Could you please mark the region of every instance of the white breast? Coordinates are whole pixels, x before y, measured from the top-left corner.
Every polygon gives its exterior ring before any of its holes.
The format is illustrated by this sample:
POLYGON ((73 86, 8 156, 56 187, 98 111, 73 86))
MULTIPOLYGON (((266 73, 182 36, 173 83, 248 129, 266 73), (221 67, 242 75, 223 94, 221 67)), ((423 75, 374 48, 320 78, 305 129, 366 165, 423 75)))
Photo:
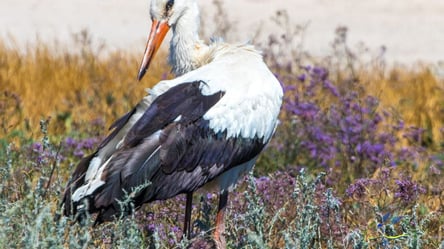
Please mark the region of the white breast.
POLYGON ((283 93, 281 85, 265 64, 260 55, 248 49, 238 49, 236 52, 225 56, 216 57, 213 62, 172 81, 186 82, 189 81, 201 80, 207 83, 202 86, 202 93, 206 95, 210 95, 220 91, 226 92, 224 97, 204 115, 204 119, 209 120, 210 126, 215 132, 222 132, 226 131, 228 137, 235 137, 239 136, 252 138, 256 136, 266 141, 270 138, 274 131, 282 100, 283 93))

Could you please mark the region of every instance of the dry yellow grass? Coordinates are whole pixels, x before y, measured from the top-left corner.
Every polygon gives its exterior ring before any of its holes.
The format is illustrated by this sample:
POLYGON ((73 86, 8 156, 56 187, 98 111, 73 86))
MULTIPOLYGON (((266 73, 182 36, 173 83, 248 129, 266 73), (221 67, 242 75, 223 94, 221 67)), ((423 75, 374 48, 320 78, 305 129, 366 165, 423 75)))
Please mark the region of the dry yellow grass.
MULTIPOLYGON (((0 135, 3 136, 15 129, 25 131, 32 135, 38 135, 39 120, 51 117, 50 132, 54 135, 70 133, 82 129, 81 125, 99 118, 103 120, 106 126, 118 117, 126 112, 145 95, 144 89, 156 83, 171 70, 166 64, 165 53, 160 53, 142 82, 136 82, 136 76, 141 54, 132 54, 126 51, 104 55, 90 47, 87 42, 80 42, 76 48, 68 49, 59 45, 38 44, 20 52, 18 48, 9 48, 0 42, 0 135)), ((441 130, 444 125, 444 90, 440 86, 440 82, 431 72, 427 66, 418 66, 414 68, 395 67, 388 71, 372 66, 354 70, 364 92, 379 97, 384 107, 390 107, 404 119, 406 124, 425 128, 429 144, 438 149, 444 138, 441 130)), ((340 72, 337 80, 341 82, 340 72)), ((88 36, 81 39, 88 41, 88 36)))
POLYGON ((423 141, 424 145, 438 149, 441 147, 444 140, 444 133, 442 129, 444 128, 444 96, 443 81, 434 76, 429 67, 425 65, 417 65, 413 68, 408 68, 399 66, 391 69, 387 73, 382 73, 372 70, 359 70, 359 76, 367 92, 371 95, 378 96, 383 106, 388 107, 401 117, 405 122, 406 126, 415 126, 425 129, 423 141))
MULTIPOLYGON (((2 118, 0 135, 4 135, 15 129, 24 129, 32 133, 38 133, 40 119, 51 117, 50 127, 52 134, 59 134, 69 132, 75 132, 75 124, 91 121, 101 117, 107 126, 116 118, 126 112, 145 95, 145 88, 149 87, 158 82, 161 77, 170 70, 165 61, 161 60, 154 62, 149 72, 142 82, 137 82, 136 78, 140 56, 122 52, 101 56, 88 46, 77 49, 76 53, 69 53, 67 49, 58 47, 54 48, 44 44, 39 44, 34 47, 28 47, 25 52, 12 48, 8 48, 0 42, 0 114, 2 118)), ((163 54, 157 56, 163 58, 163 54)))

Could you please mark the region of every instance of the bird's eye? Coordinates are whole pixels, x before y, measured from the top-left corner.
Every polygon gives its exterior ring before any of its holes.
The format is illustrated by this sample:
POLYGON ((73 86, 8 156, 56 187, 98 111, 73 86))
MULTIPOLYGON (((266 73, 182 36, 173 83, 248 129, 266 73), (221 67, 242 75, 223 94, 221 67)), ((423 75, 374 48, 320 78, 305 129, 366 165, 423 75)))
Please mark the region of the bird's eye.
POLYGON ((167 12, 170 11, 174 4, 174 0, 168 0, 168 2, 166 4, 166 10, 167 12))

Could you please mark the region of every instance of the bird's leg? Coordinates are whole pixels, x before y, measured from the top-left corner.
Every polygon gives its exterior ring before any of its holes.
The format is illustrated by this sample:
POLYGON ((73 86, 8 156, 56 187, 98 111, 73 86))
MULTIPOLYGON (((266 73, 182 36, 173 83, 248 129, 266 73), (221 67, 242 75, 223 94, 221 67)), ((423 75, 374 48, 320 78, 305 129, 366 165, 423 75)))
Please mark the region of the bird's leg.
POLYGON ((219 202, 217 215, 216 220, 216 226, 214 234, 214 239, 217 245, 217 248, 221 249, 222 248, 226 248, 226 243, 225 239, 224 234, 223 235, 225 229, 224 216, 227 203, 228 199, 228 191, 224 190, 219 194, 219 202))
POLYGON ((183 231, 185 235, 188 240, 191 238, 191 218, 192 206, 193 192, 190 192, 186 193, 186 207, 185 214, 184 229, 183 231))

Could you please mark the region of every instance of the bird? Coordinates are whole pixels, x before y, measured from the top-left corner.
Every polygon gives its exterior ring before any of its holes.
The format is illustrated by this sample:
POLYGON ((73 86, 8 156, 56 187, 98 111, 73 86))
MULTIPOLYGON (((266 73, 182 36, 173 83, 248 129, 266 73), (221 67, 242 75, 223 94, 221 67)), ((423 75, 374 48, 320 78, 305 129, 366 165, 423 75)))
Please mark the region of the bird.
POLYGON ((169 30, 173 32, 170 44, 169 62, 176 77, 170 80, 162 80, 149 90, 147 94, 134 108, 111 125, 111 132, 100 144, 95 152, 83 158, 78 164, 66 186, 62 202, 64 215, 82 219, 84 212, 97 213, 96 223, 110 221, 132 212, 132 207, 138 208, 149 202, 168 199, 180 194, 187 194, 184 233, 189 239, 191 232, 191 208, 193 192, 199 189, 216 189, 220 195, 213 238, 220 248, 224 247, 224 216, 229 193, 244 174, 251 171, 258 157, 270 140, 276 129, 283 96, 282 86, 263 60, 261 53, 248 43, 230 44, 217 39, 208 45, 199 39, 199 11, 196 0, 151 0, 150 12, 152 26, 137 77, 141 80, 169 30), (122 204, 122 200, 138 186, 143 186, 131 195, 131 204, 122 204))

